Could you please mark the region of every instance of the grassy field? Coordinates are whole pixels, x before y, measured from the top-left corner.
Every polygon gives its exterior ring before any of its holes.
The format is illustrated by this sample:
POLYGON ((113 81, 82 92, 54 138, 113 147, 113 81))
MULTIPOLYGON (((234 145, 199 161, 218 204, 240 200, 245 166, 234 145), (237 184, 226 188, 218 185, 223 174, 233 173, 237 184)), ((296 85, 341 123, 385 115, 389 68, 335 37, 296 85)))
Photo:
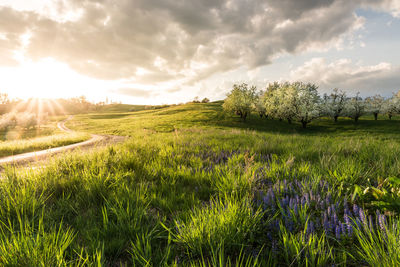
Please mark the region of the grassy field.
POLYGON ((80 142, 89 139, 90 135, 86 133, 80 132, 66 133, 57 128, 57 122, 64 119, 64 117, 52 117, 46 125, 42 125, 40 128, 22 129, 16 129, 1 133, 2 139, 0 142, 0 157, 2 157, 46 149, 57 147, 80 142))
POLYGON ((190 104, 154 110, 111 112, 76 116, 66 126, 81 131, 130 136, 127 142, 84 154, 68 154, 51 161, 46 169, 23 172, 7 169, 0 187, 0 265, 9 266, 279 266, 400 266, 400 224, 398 214, 400 210, 400 165, 399 120, 377 120, 367 116, 357 123, 342 118, 336 124, 326 119, 313 122, 308 129, 301 129, 301 125, 251 117, 245 122, 222 112, 221 103, 190 104))
POLYGON ((84 133, 80 132, 74 132, 72 133, 59 133, 47 136, 25 139, 8 141, 0 142, 0 157, 10 156, 28 152, 37 151, 51 148, 58 147, 81 142, 89 139, 91 135, 84 133))

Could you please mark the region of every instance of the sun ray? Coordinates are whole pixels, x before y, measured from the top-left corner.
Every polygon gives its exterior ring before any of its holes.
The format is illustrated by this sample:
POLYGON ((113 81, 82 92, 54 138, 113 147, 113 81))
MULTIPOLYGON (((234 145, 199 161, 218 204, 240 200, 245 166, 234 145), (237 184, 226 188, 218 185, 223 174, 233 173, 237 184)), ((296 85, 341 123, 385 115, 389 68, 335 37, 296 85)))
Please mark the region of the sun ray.
POLYGON ((65 109, 59 102, 59 100, 50 99, 51 103, 57 108, 58 108, 62 115, 66 115, 67 113, 65 109))
POLYGON ((54 105, 50 99, 46 99, 42 101, 45 106, 45 112, 49 113, 47 114, 52 116, 55 115, 56 115, 56 111, 54 105))

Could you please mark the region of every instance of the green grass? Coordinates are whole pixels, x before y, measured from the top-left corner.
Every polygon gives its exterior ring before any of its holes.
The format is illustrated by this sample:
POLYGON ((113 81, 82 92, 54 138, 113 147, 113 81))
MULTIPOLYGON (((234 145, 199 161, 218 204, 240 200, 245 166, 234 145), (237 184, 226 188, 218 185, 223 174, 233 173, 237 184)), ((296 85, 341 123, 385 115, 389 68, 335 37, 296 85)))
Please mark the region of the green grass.
POLYGON ((9 141, 27 139, 52 135, 54 134, 61 133, 57 127, 57 122, 65 119, 65 116, 55 116, 50 118, 48 122, 38 127, 26 129, 26 128, 17 127, 13 129, 5 130, 0 130, 0 141, 9 141))
POLYGON ((61 133, 45 136, 28 139, 17 140, 0 142, 0 157, 2 157, 24 153, 29 152, 42 150, 67 145, 84 141, 90 138, 90 134, 74 132, 72 133, 61 133))
POLYGON ((54 116, 49 119, 48 123, 36 128, 26 129, 18 128, 0 133, 2 137, 0 144, 0 157, 4 157, 23 153, 41 150, 67 145, 84 141, 90 138, 89 133, 77 132, 66 133, 57 128, 57 123, 65 119, 67 116, 54 116))
POLYGON ((0 184, 0 230, 3 247, 8 248, 7 256, 0 256, 6 266, 42 265, 77 266, 323 266, 331 265, 348 266, 383 265, 397 267, 400 263, 398 257, 398 211, 377 205, 374 199, 364 192, 366 188, 379 188, 386 178, 400 176, 400 146, 398 134, 399 119, 373 121, 371 117, 365 117, 356 124, 343 118, 336 124, 326 119, 312 122, 309 129, 301 130, 301 125, 264 119, 252 115, 246 123, 221 111, 221 103, 181 105, 154 110, 107 112, 75 116, 68 126, 81 131, 131 136, 125 143, 102 148, 89 153, 71 153, 57 157, 43 169, 20 172, 8 167, 0 184), (333 232, 325 233, 321 224, 310 234, 310 221, 320 217, 323 211, 314 200, 300 208, 286 207, 283 202, 284 196, 300 194, 289 190, 287 184, 299 180, 308 196, 317 195, 338 204, 339 220, 343 221, 344 198, 351 205, 356 204, 375 220, 376 210, 388 215, 387 229, 376 228, 363 230, 354 227, 354 235, 347 237, 336 237, 333 232), (276 206, 266 205, 265 193, 272 188, 276 191, 273 200, 276 206), (25 251, 16 263, 12 261, 11 252, 25 251), (292 216, 297 208, 298 215, 292 216))

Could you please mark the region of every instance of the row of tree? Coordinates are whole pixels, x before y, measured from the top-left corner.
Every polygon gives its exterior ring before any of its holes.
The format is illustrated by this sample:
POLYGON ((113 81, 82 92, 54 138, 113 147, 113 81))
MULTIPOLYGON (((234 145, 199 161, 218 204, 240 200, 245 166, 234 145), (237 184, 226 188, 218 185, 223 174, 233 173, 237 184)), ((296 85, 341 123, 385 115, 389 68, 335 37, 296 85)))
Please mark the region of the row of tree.
POLYGON ((339 117, 348 117, 354 119, 356 123, 362 115, 369 114, 373 114, 376 121, 379 114, 387 114, 390 120, 394 114, 400 113, 400 92, 387 99, 377 95, 363 99, 358 93, 353 97, 348 97, 344 91, 334 89, 331 94, 325 94, 321 97, 318 92, 318 86, 311 83, 296 82, 290 83, 289 82, 281 83, 275 82, 268 85, 265 91, 257 91, 256 86, 249 86, 245 83, 233 86, 232 90, 228 95, 224 102, 223 107, 226 111, 238 115, 244 120, 251 112, 255 111, 262 117, 268 117, 281 120, 286 120, 290 123, 293 121, 299 121, 304 129, 313 120, 320 117, 330 117, 336 122, 339 117))

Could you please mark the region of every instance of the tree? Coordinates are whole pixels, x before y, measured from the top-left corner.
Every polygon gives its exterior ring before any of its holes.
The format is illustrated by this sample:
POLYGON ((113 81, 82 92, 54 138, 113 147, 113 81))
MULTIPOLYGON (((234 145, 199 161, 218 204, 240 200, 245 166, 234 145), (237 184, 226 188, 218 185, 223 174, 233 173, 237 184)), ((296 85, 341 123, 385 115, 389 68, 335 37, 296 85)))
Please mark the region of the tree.
POLYGON ((32 113, 26 112, 22 112, 24 113, 19 113, 16 115, 17 119, 17 125, 23 128, 29 129, 32 128, 36 127, 38 125, 38 121, 36 115, 32 113))
POLYGON ((0 93, 0 104, 2 105, 11 103, 10 102, 10 101, 7 93, 0 93))
POLYGON ((390 120, 391 120, 394 115, 400 112, 400 99, 397 95, 393 95, 392 97, 384 101, 383 110, 383 112, 387 114, 390 120))
POLYGON ((195 103, 200 103, 199 97, 197 95, 193 100, 192 102, 195 103))
POLYGON ((385 101, 383 97, 379 95, 374 95, 376 96, 369 97, 365 99, 366 107, 367 111, 373 114, 374 115, 374 119, 377 120, 378 118, 378 114, 383 110, 385 101))
POLYGON ((292 106, 293 99, 289 99, 294 97, 292 88, 290 83, 280 83, 274 82, 273 84, 269 84, 264 95, 264 103, 266 110, 266 114, 273 118, 276 118, 280 120, 286 119, 290 124, 295 114, 295 111, 292 106))
POLYGON ((290 123, 294 120, 301 122, 303 129, 314 119, 320 116, 320 97, 319 97, 316 84, 298 82, 290 83, 286 82, 281 84, 275 83, 269 86, 264 98, 266 110, 272 117, 280 119, 285 119, 290 123))
POLYGON ((254 107, 255 102, 257 98, 255 85, 250 87, 245 83, 239 85, 235 84, 231 92, 227 96, 224 102, 223 107, 225 111, 238 115, 244 120, 246 120, 247 116, 250 114, 254 107))
POLYGON ((346 100, 345 111, 346 115, 351 118, 355 120, 355 122, 358 122, 359 118, 363 115, 364 115, 366 111, 366 107, 365 102, 359 95, 359 92, 358 92, 355 97, 350 98, 347 102, 346 100))
POLYGON ((203 98, 201 102, 204 103, 208 103, 211 101, 207 98, 204 98, 204 100, 203 98))
POLYGON ((310 83, 295 82, 290 86, 293 88, 293 92, 294 96, 290 100, 292 105, 294 106, 295 114, 294 118, 301 123, 303 128, 306 128, 307 124, 320 116, 320 97, 317 90, 318 86, 314 84, 310 83))
POLYGON ((338 118, 343 112, 345 107, 346 99, 346 93, 343 91, 336 88, 335 88, 331 94, 329 95, 324 95, 323 100, 322 109, 322 113, 327 115, 328 116, 333 118, 336 123, 338 119, 338 118))
POLYGON ((257 94, 257 98, 255 104, 255 108, 261 118, 264 117, 268 117, 268 115, 266 113, 266 108, 264 102, 264 93, 265 92, 261 91, 257 94))

